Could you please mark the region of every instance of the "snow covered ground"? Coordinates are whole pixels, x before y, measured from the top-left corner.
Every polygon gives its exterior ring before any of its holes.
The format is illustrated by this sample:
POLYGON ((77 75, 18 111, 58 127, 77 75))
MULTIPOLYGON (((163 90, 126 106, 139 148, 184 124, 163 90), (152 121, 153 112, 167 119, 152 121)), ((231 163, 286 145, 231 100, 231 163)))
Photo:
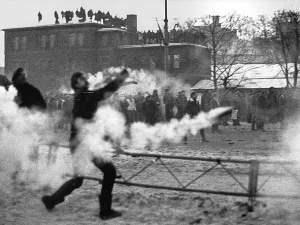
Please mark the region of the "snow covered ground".
MULTIPOLYGON (((59 165, 59 167, 47 167, 45 162, 47 149, 41 148, 41 159, 39 169, 49 172, 53 176, 50 183, 41 177, 39 184, 13 181, 9 177, 1 176, 0 201, 0 224, 22 225, 33 224, 71 224, 118 224, 122 225, 155 224, 231 224, 245 224, 249 225, 268 224, 300 224, 300 199, 283 199, 257 198, 252 212, 247 211, 248 198, 199 193, 193 193, 135 187, 116 184, 113 193, 113 207, 123 212, 123 216, 107 221, 101 221, 97 216, 99 211, 98 196, 101 186, 96 181, 86 180, 81 188, 73 192, 65 201, 50 212, 45 209, 40 200, 42 195, 52 193, 63 180, 58 175, 56 180, 52 174, 60 174, 69 171, 70 161, 67 149, 60 148, 54 165, 59 165)), ((249 124, 243 122, 241 126, 220 126, 222 134, 212 134, 209 128, 205 130, 209 143, 201 143, 199 136, 190 136, 187 145, 181 144, 164 143, 160 148, 144 151, 146 152, 180 156, 199 157, 217 157, 223 159, 233 159, 246 160, 251 159, 268 160, 289 159, 292 154, 292 159, 297 160, 296 143, 289 146, 290 141, 296 137, 297 133, 282 132, 278 124, 266 125, 266 132, 252 131, 249 124)), ((258 190, 263 194, 287 194, 300 195, 300 183, 279 166, 261 165, 258 187, 263 186, 258 190), (268 176, 275 173, 277 176, 268 176)), ((220 166, 215 168, 193 184, 193 188, 239 192, 244 191, 242 187, 229 176, 220 166)), ((184 184, 210 168, 215 163, 194 161, 163 159, 165 163, 184 184)), ((175 180, 158 161, 152 166, 137 176, 132 181, 161 185, 178 186, 175 180)), ((127 178, 146 165, 154 159, 121 155, 113 158, 120 173, 127 178)), ((228 170, 235 174, 244 186, 248 188, 248 177, 249 165, 234 163, 224 164, 228 170)), ((89 175, 101 178, 101 173, 93 168, 89 175)), ((297 173, 299 165, 295 164, 291 169, 297 173)), ((38 176, 33 166, 30 173, 38 176)), ((64 134, 63 137, 67 138, 68 134, 64 134)))

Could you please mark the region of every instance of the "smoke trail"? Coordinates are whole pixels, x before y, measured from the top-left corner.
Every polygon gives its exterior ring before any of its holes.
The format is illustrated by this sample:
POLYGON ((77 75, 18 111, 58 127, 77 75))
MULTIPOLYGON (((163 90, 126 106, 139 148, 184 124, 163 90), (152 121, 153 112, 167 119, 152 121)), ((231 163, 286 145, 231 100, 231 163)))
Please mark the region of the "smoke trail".
POLYGON ((104 161, 111 156, 111 153, 115 152, 115 143, 126 144, 131 149, 146 149, 146 146, 150 145, 156 147, 162 144, 163 141, 167 141, 176 143, 180 142, 185 135, 191 134, 195 135, 201 128, 206 128, 216 122, 220 115, 231 111, 231 107, 218 108, 213 110, 208 113, 201 113, 197 116, 193 118, 186 116, 180 120, 174 119, 167 123, 157 123, 153 127, 141 122, 134 123, 132 124, 128 133, 130 133, 130 138, 125 135, 126 131, 125 119, 122 114, 109 106, 99 108, 97 112, 94 121, 87 123, 81 120, 77 121, 77 126, 80 127, 80 134, 81 144, 76 153, 75 159, 76 171, 82 174, 86 174, 89 172, 91 157, 97 156, 103 158, 104 161))
POLYGON ((170 142, 177 143, 181 142, 184 136, 191 134, 196 135, 198 131, 202 128, 206 128, 210 126, 217 121, 219 117, 223 114, 231 111, 231 107, 226 107, 222 108, 219 108, 212 110, 208 113, 200 112, 195 118, 191 118, 187 115, 180 120, 174 119, 167 123, 158 123, 153 126, 149 126, 143 123, 134 123, 131 127, 131 143, 134 148, 144 148, 149 145, 155 148, 162 144, 162 142, 166 141, 170 142))

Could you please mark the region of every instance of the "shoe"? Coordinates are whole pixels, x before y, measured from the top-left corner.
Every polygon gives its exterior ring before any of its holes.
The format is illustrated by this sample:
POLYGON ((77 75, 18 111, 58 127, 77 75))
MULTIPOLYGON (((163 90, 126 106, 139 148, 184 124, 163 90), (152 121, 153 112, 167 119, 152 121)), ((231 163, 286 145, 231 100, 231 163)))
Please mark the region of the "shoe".
POLYGON ((100 219, 103 220, 107 220, 122 216, 122 213, 115 210, 111 209, 109 212, 103 215, 100 214, 100 219))
POLYGON ((210 142, 206 139, 202 139, 202 142, 210 142))
POLYGON ((55 205, 55 204, 52 203, 50 197, 51 196, 43 196, 42 199, 41 199, 47 210, 51 210, 54 209, 55 205))

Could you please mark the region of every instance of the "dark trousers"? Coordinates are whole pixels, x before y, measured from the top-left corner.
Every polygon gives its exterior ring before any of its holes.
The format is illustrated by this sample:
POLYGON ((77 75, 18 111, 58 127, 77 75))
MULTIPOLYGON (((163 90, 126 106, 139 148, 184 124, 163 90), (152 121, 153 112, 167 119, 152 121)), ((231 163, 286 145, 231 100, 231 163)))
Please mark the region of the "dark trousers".
MULTIPOLYGON (((116 176, 116 169, 112 162, 108 161, 103 163, 104 162, 99 163, 97 162, 97 158, 94 158, 93 162, 95 166, 99 168, 103 173, 103 181, 102 185, 101 192, 100 212, 104 210, 106 212, 110 210, 111 208, 112 191, 116 176)), ((79 176, 78 176, 71 179, 66 182, 54 193, 50 196, 51 202, 55 205, 56 205, 63 202, 65 197, 69 195, 76 189, 80 187, 81 187, 84 178, 79 176)))
POLYGON ((166 121, 170 121, 173 117, 173 108, 170 108, 166 107, 165 112, 166 117, 166 121))

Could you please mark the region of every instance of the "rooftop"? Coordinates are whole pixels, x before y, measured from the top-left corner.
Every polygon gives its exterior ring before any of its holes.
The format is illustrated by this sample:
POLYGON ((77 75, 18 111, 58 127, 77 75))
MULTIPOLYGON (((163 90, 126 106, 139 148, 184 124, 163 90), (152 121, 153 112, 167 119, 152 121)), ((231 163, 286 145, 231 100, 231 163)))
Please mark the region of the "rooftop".
POLYGON ((3 29, 3 31, 18 30, 24 30, 39 29, 56 28, 75 27, 90 26, 94 26, 99 28, 112 29, 117 29, 115 28, 108 28, 104 25, 99 23, 93 22, 78 22, 74 23, 71 22, 67 23, 57 24, 39 25, 27 27, 24 27, 8 28, 3 29))
MULTIPOLYGON (((236 68, 240 66, 239 72, 235 73, 230 79, 231 79, 229 86, 234 87, 238 85, 240 89, 241 88, 253 89, 258 88, 267 88, 271 87, 278 88, 285 88, 287 85, 285 77, 281 69, 279 64, 246 64, 244 65, 238 64, 232 66, 236 68)), ((203 89, 214 89, 213 81, 208 79, 204 80, 201 80, 190 89, 196 90, 203 89)), ((290 78, 290 82, 292 82, 292 78, 293 64, 289 64, 290 70, 289 76, 290 78)), ((218 79, 218 87, 222 89, 223 88, 222 81, 218 79)))
MULTIPOLYGON (((147 44, 131 45, 124 45, 118 47, 120 48, 124 48, 122 49, 129 48, 145 48, 165 46, 164 45, 163 43, 159 44, 147 44)), ((200 45, 189 43, 169 43, 168 47, 169 46, 195 46, 203 48, 208 48, 208 47, 200 45)))

